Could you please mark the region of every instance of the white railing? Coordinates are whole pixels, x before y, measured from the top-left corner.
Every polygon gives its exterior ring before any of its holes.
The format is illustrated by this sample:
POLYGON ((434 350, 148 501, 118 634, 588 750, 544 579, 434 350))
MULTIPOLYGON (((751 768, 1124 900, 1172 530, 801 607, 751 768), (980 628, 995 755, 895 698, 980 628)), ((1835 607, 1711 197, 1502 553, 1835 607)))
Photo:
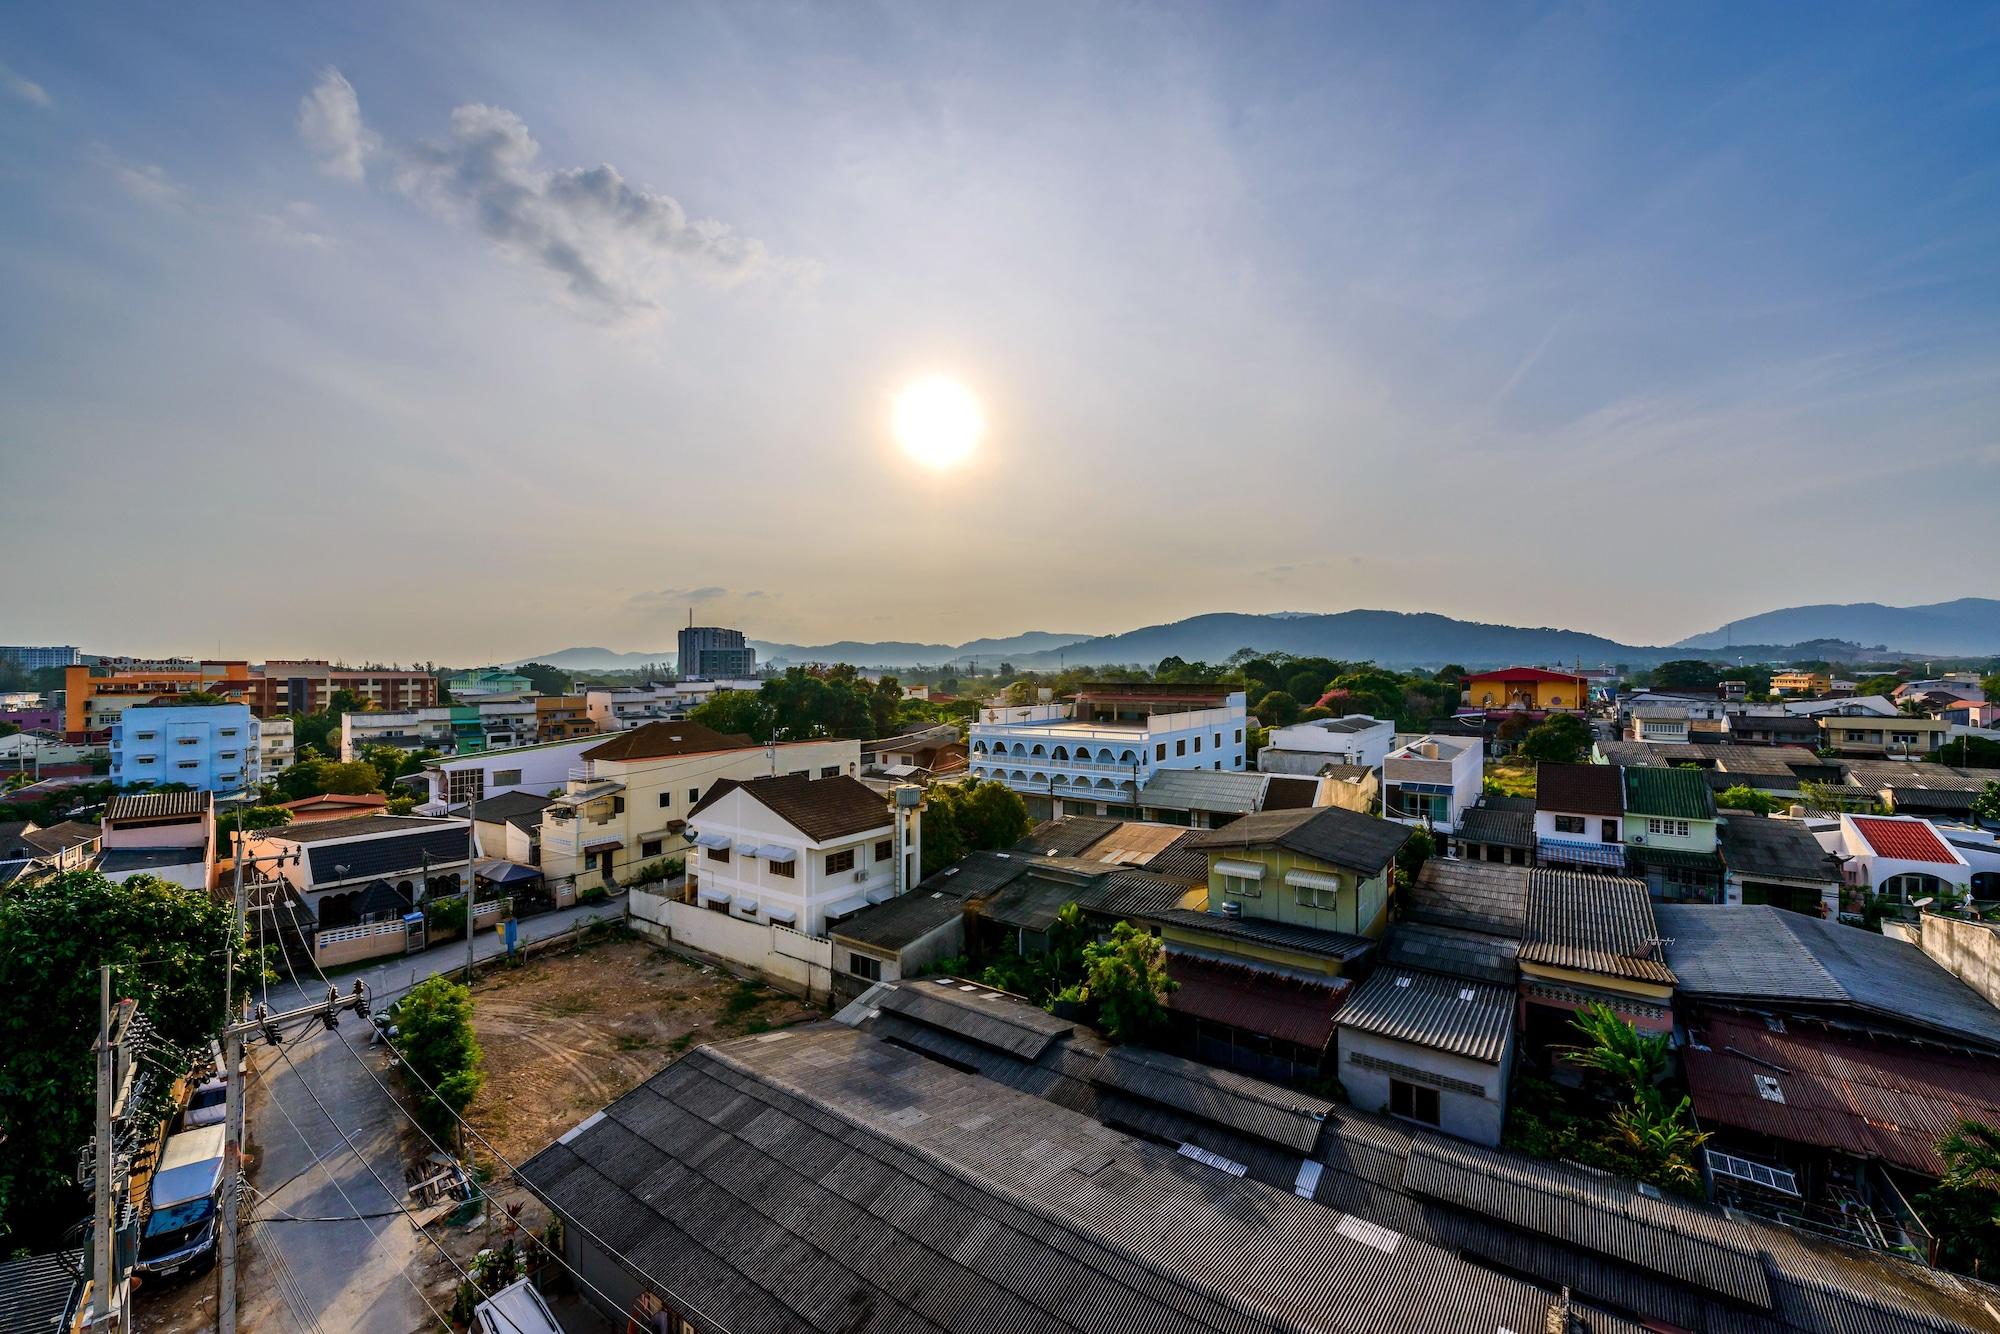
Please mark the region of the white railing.
POLYGON ((1071 771, 1080 771, 1131 778, 1136 767, 1142 782, 1148 776, 1150 764, 1143 757, 1136 762, 1112 763, 1058 759, 1047 756, 1020 756, 995 752, 983 755, 974 751, 969 757, 969 762, 975 766, 986 765, 1011 769, 1071 771))
POLYGON ((405 932, 407 928, 402 919, 351 927, 329 929, 318 932, 315 937, 315 950, 322 950, 332 945, 354 940, 366 939, 387 934, 405 932))

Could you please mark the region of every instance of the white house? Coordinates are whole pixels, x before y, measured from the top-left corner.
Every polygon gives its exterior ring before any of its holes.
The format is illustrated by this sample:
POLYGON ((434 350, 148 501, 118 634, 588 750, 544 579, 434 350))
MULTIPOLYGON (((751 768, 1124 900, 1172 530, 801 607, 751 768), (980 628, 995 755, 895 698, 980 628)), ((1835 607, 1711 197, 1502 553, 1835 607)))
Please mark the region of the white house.
POLYGON ((441 814, 470 800, 477 801, 511 792, 529 792, 545 796, 563 789, 573 774, 582 772, 582 754, 605 740, 601 735, 529 746, 439 758, 428 763, 420 779, 410 781, 412 786, 421 781, 419 814, 441 814))
POLYGON ((1406 824, 1426 825, 1441 833, 1453 833, 1464 813, 1478 802, 1482 793, 1483 763, 1480 742, 1474 738, 1449 738, 1426 734, 1404 742, 1384 756, 1382 786, 1384 817, 1406 824))
POLYGON ((1258 751, 1257 769, 1271 773, 1315 775, 1327 764, 1380 768, 1394 745, 1394 722, 1378 720, 1366 715, 1354 714, 1336 718, 1319 719, 1271 729, 1265 746, 1258 751))
MULTIPOLYGON (((915 883, 920 860, 920 815, 909 799, 890 801, 853 777, 844 774, 820 779, 805 774, 718 782, 691 811, 686 832, 693 844, 689 869, 699 906, 738 918, 781 925, 813 937, 825 937, 828 924, 893 897, 915 883)), ((918 788, 897 789, 916 797, 918 788)))
POLYGON ((690 710, 705 702, 718 691, 758 691, 764 683, 756 677, 705 681, 684 681, 665 683, 649 683, 637 686, 589 688, 585 691, 587 716, 600 733, 629 730, 653 721, 677 721, 685 718, 690 710))
POLYGON ((1842 814, 1838 826, 1818 835, 1823 846, 1844 859, 1841 869, 1845 883, 1909 902, 1946 891, 1969 892, 1973 870, 1964 856, 1926 820, 1904 816, 1869 816, 1842 814))
POLYGON ((999 781, 1025 796, 1033 815, 1061 816, 1065 797, 1087 802, 1093 812, 1099 803, 1121 805, 1136 813, 1139 793, 1159 769, 1244 770, 1247 711, 1244 694, 1222 686, 1116 683, 1085 686, 1072 701, 984 709, 969 731, 969 763, 974 776, 999 781))
POLYGON ((1502 1138, 1515 1039, 1513 1022, 1516 995, 1512 987, 1409 968, 1386 966, 1379 968, 1338 1013, 1339 1077, 1351 1105, 1438 1129, 1484 1145, 1497 1146, 1502 1138))
POLYGON ((1629 739, 1654 744, 1685 744, 1690 741, 1692 718, 1685 710, 1668 705, 1653 704, 1633 707, 1630 712, 1629 739))

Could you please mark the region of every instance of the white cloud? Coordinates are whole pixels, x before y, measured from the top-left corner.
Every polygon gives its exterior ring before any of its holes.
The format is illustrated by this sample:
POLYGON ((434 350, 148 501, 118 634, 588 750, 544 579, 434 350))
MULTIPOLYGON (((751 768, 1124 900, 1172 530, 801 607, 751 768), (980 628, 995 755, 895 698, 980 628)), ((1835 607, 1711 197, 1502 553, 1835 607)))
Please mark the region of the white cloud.
POLYGON ((364 179, 366 160, 380 148, 379 139, 367 128, 362 119, 354 88, 336 68, 326 68, 313 90, 301 99, 297 119, 299 133, 318 158, 321 170, 332 176, 358 183, 364 179))
POLYGON ((186 210, 190 195, 188 187, 172 178, 164 169, 156 164, 133 162, 100 145, 94 149, 95 160, 109 173, 116 184, 134 199, 167 212, 180 213, 186 210))
POLYGON ((52 98, 41 85, 19 75, 3 64, 0 64, 0 88, 19 100, 39 108, 49 108, 52 104, 52 98))
POLYGON ((337 244, 333 237, 320 229, 321 223, 316 205, 303 201, 292 201, 276 211, 257 214, 254 220, 257 233, 262 239, 276 244, 322 250, 331 249, 337 244))
MULTIPOLYGON (((454 109, 447 139, 387 147, 364 123, 353 88, 337 70, 329 69, 301 104, 298 129, 326 171, 361 182, 369 161, 381 155, 393 165, 379 180, 440 216, 475 229, 502 253, 555 274, 574 301, 602 315, 625 316, 658 309, 660 291, 682 267, 714 283, 729 283, 764 271, 771 261, 764 244, 712 219, 691 219, 677 199, 630 184, 608 163, 588 168, 550 169, 540 165, 540 147, 519 117, 504 109, 474 103, 454 109)), ((809 267, 788 265, 807 275, 809 267)))

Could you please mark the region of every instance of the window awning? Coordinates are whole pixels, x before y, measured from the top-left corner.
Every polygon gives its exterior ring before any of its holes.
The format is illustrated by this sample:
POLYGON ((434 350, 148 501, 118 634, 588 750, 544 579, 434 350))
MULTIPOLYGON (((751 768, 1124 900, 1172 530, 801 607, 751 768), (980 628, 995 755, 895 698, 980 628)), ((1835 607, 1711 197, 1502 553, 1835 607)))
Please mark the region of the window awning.
POLYGON ((1339 876, 1295 869, 1286 872, 1284 876, 1285 883, 1292 886, 1325 891, 1338 891, 1343 887, 1339 876))
POLYGON ((745 916, 753 916, 757 913, 759 905, 756 900, 747 898, 736 901, 734 905, 737 911, 745 916))
POLYGON ((1263 864, 1223 859, 1218 859, 1215 864, 1215 869, 1220 873, 1246 879, 1261 880, 1267 872, 1263 864))
POLYGON ((697 845, 706 848, 718 850, 727 850, 733 846, 733 840, 729 835, 712 832, 699 834, 695 841, 697 845))
POLYGON ((765 914, 768 920, 782 924, 789 925, 796 921, 796 912, 790 908, 772 907, 765 914))
POLYGON ((791 863, 797 860, 797 852, 790 848, 778 845, 765 845, 757 848, 751 855, 773 862, 782 863, 791 863))
POLYGON ((622 849, 623 845, 622 840, 616 839, 604 839, 586 842, 583 849, 587 852, 622 849))
POLYGON ((869 904, 877 905, 887 901, 896 895, 892 885, 883 885, 871 889, 866 892, 865 896, 869 904))
POLYGON ((698 901, 703 906, 716 905, 725 906, 729 905, 732 899, 732 895, 726 891, 712 889, 704 886, 698 890, 698 901))
POLYGON ((857 894, 828 905, 825 910, 825 915, 828 920, 848 915, 868 905, 866 894, 857 894))

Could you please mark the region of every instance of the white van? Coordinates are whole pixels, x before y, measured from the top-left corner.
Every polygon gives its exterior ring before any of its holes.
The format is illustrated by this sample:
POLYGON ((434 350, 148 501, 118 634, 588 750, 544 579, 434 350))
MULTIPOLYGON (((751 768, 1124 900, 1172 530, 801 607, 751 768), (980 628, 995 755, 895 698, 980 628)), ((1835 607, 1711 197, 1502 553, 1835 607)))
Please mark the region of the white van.
POLYGON ((140 1237, 136 1266, 137 1272, 160 1279, 190 1275, 206 1270, 214 1261, 220 1195, 224 1182, 224 1126, 216 1124, 183 1131, 166 1140, 149 1189, 149 1213, 140 1237))

